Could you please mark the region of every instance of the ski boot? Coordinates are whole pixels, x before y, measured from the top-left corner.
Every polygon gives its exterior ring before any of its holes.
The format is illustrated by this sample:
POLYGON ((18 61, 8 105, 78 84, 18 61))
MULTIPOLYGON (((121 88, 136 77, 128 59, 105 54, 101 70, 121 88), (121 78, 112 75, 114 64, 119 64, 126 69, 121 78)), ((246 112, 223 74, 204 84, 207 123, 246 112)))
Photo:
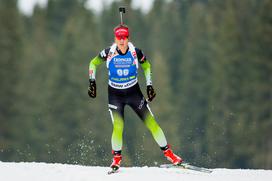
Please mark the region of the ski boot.
POLYGON ((113 171, 117 171, 119 169, 122 159, 122 157, 121 152, 113 151, 112 150, 113 157, 113 161, 110 167, 111 167, 113 171))
POLYGON ((174 165, 179 165, 183 162, 182 158, 174 154, 172 150, 170 149, 170 145, 167 145, 165 150, 163 152, 165 157, 174 165))

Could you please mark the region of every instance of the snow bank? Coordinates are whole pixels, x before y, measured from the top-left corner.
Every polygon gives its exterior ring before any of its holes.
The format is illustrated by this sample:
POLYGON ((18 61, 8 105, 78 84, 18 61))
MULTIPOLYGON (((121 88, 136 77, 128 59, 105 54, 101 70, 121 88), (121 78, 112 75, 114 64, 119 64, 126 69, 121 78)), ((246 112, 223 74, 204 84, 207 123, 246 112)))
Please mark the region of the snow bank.
POLYGON ((213 169, 213 173, 202 173, 194 171, 173 168, 169 169, 152 167, 129 167, 121 168, 119 172, 111 175, 107 175, 108 167, 82 166, 77 165, 59 164, 35 163, 18 163, 0 162, 0 181, 116 181, 179 181, 177 180, 184 181, 272 181, 272 170, 253 170, 231 169, 213 169))

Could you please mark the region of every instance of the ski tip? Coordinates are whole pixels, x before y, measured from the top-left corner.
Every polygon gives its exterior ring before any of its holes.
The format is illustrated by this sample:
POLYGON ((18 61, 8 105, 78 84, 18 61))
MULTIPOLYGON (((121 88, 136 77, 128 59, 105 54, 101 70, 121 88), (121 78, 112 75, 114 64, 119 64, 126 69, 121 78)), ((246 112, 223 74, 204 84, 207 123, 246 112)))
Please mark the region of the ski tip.
POLYGON ((117 166, 112 166, 110 171, 107 172, 108 175, 115 173, 119 171, 119 167, 117 166))
POLYGON ((109 175, 110 175, 117 172, 115 171, 111 170, 106 173, 109 175))

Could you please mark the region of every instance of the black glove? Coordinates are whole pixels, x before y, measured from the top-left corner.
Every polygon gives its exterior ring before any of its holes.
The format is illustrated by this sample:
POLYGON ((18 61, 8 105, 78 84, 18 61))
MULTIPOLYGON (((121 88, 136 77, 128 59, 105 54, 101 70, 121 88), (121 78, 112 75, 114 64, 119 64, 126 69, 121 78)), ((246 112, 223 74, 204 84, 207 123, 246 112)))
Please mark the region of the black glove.
POLYGON ((148 85, 147 87, 147 91, 148 101, 151 102, 154 98, 156 95, 156 94, 152 86, 153 85, 148 85))
POLYGON ((96 84, 95 80, 91 79, 89 79, 89 82, 90 84, 88 88, 88 94, 91 98, 95 98, 96 96, 96 84))

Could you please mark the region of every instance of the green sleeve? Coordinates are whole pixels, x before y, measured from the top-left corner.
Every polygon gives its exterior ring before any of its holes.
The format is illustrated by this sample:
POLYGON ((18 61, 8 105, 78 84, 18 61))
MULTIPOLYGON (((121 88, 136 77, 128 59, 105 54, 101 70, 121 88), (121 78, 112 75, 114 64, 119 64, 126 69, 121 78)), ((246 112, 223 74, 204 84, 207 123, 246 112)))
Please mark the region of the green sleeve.
POLYGON ((104 62, 103 59, 102 59, 98 56, 97 56, 91 60, 89 66, 89 78, 91 79, 95 79, 96 71, 97 66, 104 62))
POLYGON ((140 64, 143 69, 146 80, 146 85, 152 85, 151 74, 152 74, 151 71, 151 65, 148 60, 145 60, 145 62, 140 64))

